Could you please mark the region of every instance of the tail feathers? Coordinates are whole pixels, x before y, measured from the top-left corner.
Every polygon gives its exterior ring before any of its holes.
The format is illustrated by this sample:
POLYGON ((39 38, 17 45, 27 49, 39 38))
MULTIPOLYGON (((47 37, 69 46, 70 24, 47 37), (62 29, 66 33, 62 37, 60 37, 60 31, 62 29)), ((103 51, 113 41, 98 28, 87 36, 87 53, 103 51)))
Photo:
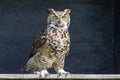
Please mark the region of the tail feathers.
POLYGON ((24 67, 19 70, 24 71, 25 71, 25 67, 24 67))
POLYGON ((21 67, 21 71, 25 71, 25 70, 24 66, 22 69, 21 67))
POLYGON ((26 63, 22 66, 21 71, 26 71, 26 63))

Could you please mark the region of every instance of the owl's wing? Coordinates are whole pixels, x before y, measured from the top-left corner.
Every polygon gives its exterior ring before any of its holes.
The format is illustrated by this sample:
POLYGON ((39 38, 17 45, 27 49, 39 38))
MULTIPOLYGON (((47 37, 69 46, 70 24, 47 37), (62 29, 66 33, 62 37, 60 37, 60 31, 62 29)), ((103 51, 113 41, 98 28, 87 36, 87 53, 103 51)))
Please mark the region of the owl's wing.
POLYGON ((45 30, 37 36, 34 43, 33 43, 29 57, 30 58, 34 56, 37 52, 38 48, 42 47, 45 43, 46 41, 46 30, 45 30))

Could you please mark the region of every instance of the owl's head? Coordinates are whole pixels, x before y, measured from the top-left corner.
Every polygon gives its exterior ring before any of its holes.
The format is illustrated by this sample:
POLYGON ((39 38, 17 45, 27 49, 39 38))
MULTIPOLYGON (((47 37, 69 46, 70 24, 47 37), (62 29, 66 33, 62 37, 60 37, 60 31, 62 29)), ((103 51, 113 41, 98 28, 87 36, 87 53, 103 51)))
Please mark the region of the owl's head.
POLYGON ((56 11, 52 8, 48 8, 49 15, 48 16, 48 21, 47 19, 48 26, 55 27, 53 28, 60 29, 68 29, 68 28, 70 24, 70 15, 68 14, 72 11, 70 9, 66 9, 63 11, 56 11))

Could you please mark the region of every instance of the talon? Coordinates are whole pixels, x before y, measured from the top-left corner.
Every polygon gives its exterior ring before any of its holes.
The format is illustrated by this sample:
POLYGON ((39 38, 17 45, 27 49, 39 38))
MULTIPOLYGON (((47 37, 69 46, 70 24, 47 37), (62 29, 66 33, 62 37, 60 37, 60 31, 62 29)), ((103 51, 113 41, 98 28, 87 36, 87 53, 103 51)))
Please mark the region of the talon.
POLYGON ((44 75, 46 76, 44 77, 50 77, 50 73, 48 73, 44 75))
POLYGON ((43 70, 39 72, 38 71, 33 73, 37 74, 41 74, 38 76, 41 78, 45 78, 49 76, 50 75, 47 70, 43 70))
POLYGON ((65 78, 71 73, 68 72, 65 76, 65 78))
POLYGON ((40 72, 38 71, 36 71, 32 73, 36 74, 40 74, 40 72))
POLYGON ((57 78, 64 74, 65 75, 65 79, 70 73, 63 70, 64 69, 60 69, 58 70, 58 74, 57 78))
POLYGON ((57 77, 57 78, 61 76, 63 74, 59 73, 57 77))

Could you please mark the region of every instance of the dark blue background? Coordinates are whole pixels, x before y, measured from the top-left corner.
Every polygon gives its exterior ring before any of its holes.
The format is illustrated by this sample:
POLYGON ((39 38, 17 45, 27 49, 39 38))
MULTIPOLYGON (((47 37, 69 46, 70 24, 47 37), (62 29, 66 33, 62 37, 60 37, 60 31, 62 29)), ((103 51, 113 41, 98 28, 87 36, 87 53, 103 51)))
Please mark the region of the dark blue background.
MULTIPOLYGON (((0 73, 25 73, 20 71, 21 68, 24 63, 28 58, 31 47, 36 35, 43 30, 46 26, 47 18, 48 14, 47 12, 47 8, 51 7, 56 9, 57 10, 63 10, 66 8, 70 8, 71 10, 71 24, 69 29, 71 36, 71 43, 70 52, 69 56, 66 57, 65 70, 69 71, 72 73, 97 73, 101 74, 112 73, 112 74, 116 73, 116 64, 117 64, 116 60, 116 56, 114 43, 115 43, 114 35, 115 31, 114 22, 114 4, 112 0, 60 0, 0 0, 0 73)), ((54 70, 50 70, 51 73, 54 70)))

